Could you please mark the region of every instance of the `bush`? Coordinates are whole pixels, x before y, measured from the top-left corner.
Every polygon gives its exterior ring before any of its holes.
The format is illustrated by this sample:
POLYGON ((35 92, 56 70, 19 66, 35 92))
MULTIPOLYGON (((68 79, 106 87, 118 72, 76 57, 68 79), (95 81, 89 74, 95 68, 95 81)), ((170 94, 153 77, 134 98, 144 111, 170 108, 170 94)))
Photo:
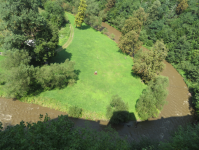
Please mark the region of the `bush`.
POLYGON ((69 110, 68 114, 73 117, 78 118, 82 116, 82 109, 77 107, 78 106, 73 106, 69 108, 69 110))
POLYGON ((115 35, 113 33, 110 35, 112 40, 114 40, 115 35))
POLYGON ((109 29, 105 28, 100 32, 103 34, 107 34, 108 30, 109 29))
POLYGON ((117 124, 121 122, 125 122, 128 121, 129 117, 129 111, 128 113, 129 107, 128 109, 128 104, 125 104, 118 95, 115 95, 112 97, 112 101, 111 99, 110 105, 107 106, 107 111, 106 116, 109 120, 110 118, 110 123, 115 124, 117 124))

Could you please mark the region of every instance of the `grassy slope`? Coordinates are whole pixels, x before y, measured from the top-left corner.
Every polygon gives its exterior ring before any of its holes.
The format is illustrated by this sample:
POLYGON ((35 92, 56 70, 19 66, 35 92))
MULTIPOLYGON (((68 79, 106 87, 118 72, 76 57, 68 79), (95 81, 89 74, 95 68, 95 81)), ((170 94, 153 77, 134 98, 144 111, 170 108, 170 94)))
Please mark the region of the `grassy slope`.
POLYGON ((71 87, 67 87, 61 90, 54 90, 41 93, 39 97, 46 98, 54 99, 58 102, 62 104, 62 111, 67 104, 72 105, 76 105, 80 107, 89 112, 94 112, 98 114, 98 115, 90 117, 92 118, 105 119, 106 107, 111 99, 112 95, 117 94, 126 102, 128 102, 130 108, 130 112, 135 112, 135 104, 137 99, 138 99, 146 85, 141 84, 140 79, 134 78, 131 74, 131 70, 133 63, 132 59, 128 55, 126 59, 124 55, 118 52, 118 48, 115 42, 111 40, 107 37, 96 31, 85 24, 83 24, 84 30, 79 29, 74 26, 74 20, 74 16, 68 14, 68 18, 74 27, 74 32, 74 37, 72 42, 67 49, 60 52, 51 62, 64 62, 67 57, 72 55, 70 60, 75 61, 75 69, 81 71, 79 75, 79 79, 75 85, 71 87), (94 75, 94 71, 98 71, 98 75, 94 75))

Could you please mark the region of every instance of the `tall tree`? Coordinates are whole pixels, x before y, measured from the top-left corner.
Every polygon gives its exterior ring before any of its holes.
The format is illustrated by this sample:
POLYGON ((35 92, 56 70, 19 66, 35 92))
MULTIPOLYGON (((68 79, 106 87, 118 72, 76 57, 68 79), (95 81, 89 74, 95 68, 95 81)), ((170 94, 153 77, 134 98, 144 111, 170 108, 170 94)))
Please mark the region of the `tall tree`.
POLYGON ((142 50, 139 51, 137 56, 135 56, 133 69, 134 73, 139 74, 140 74, 142 79, 147 83, 148 83, 148 81, 152 80, 163 70, 165 66, 163 62, 163 61, 166 57, 168 52, 168 50, 164 44, 163 40, 159 41, 160 40, 157 40, 152 49, 148 51, 142 52, 142 50))
POLYGON ((118 45, 121 50, 125 53, 129 54, 129 55, 134 57, 134 55, 140 48, 142 44, 141 40, 140 42, 139 39, 139 35, 133 30, 132 30, 126 34, 119 39, 119 43, 118 45))
POLYGON ((141 6, 139 9, 133 12, 133 17, 137 18, 141 21, 139 22, 142 22, 143 26, 144 25, 147 19, 147 18, 149 15, 147 12, 146 14, 144 10, 141 6))
POLYGON ((86 1, 84 0, 80 0, 80 4, 78 8, 78 12, 76 16, 75 17, 75 23, 77 28, 77 25, 80 25, 81 26, 84 21, 84 18, 87 5, 86 6, 86 1))
POLYGON ((159 112, 161 111, 163 107, 166 102, 166 98, 168 94, 168 92, 166 88, 168 87, 169 83, 168 77, 160 76, 158 76, 154 81, 150 81, 148 85, 147 89, 145 89, 139 99, 136 104, 136 111, 137 111, 139 116, 142 120, 146 120, 152 117, 158 117, 159 112))
POLYGON ((176 11, 179 15, 180 14, 185 10, 186 10, 189 5, 187 4, 187 0, 178 0, 179 2, 178 7, 177 5, 176 11))
POLYGON ((31 57, 36 58, 38 58, 34 60, 41 62, 45 62, 49 57, 51 57, 55 55, 55 49, 58 43, 58 33, 52 33, 54 29, 54 28, 50 27, 50 26, 43 17, 39 15, 38 9, 37 0, 28 0, 30 1, 21 0, 17 1, 13 0, 7 0, 7 1, 1 4, 2 5, 0 11, 1 16, 6 25, 6 29, 10 31, 11 35, 5 37, 4 42, 3 48, 6 50, 9 50, 13 48, 20 49, 26 49, 31 57), (34 46, 28 46, 26 42, 30 40, 34 40, 36 45, 34 46), (45 42, 45 48, 40 48, 45 42))
POLYGON ((130 17, 128 17, 130 18, 126 20, 124 25, 122 29, 122 35, 124 35, 130 31, 133 30, 139 35, 139 34, 141 30, 142 23, 138 18, 130 17))

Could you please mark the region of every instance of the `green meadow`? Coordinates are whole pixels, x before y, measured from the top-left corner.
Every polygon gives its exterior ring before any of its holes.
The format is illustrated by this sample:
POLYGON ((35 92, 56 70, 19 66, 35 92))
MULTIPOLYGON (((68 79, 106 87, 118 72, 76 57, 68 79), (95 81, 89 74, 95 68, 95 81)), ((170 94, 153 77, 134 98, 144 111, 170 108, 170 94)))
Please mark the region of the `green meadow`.
MULTIPOLYGON (((47 107, 56 109, 61 111, 68 112, 70 106, 77 106, 83 109, 83 114, 82 118, 94 120, 96 119, 107 120, 106 116, 106 108, 109 104, 112 96, 117 94, 121 97, 123 101, 128 103, 129 107, 129 112, 134 114, 137 119, 137 115, 135 112, 135 106, 136 102, 139 98, 143 91, 146 87, 132 72, 133 61, 131 57, 120 53, 116 43, 105 35, 102 34, 91 27, 83 23, 81 28, 76 28, 74 24, 75 17, 71 14, 67 13, 68 18, 74 29, 74 35, 72 43, 65 49, 59 52, 56 57, 50 60, 50 63, 61 63, 68 59, 75 62, 75 70, 79 72, 77 83, 73 85, 60 90, 57 89, 43 92, 38 95, 34 97, 27 97, 20 100, 26 102, 32 102, 47 107), (97 75, 93 75, 95 71, 97 71, 97 75)), ((62 40, 67 37, 60 35, 60 41, 59 46, 63 45, 68 40, 62 40)))

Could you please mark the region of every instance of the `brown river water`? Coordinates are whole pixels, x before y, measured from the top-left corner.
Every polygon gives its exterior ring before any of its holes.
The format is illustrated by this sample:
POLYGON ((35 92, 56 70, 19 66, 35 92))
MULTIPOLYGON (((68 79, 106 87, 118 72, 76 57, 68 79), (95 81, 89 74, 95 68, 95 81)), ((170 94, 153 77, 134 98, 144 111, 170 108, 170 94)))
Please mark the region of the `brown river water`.
MULTIPOLYGON (((168 91, 169 93, 167 99, 168 103, 169 104, 165 105, 158 118, 152 118, 147 121, 139 122, 136 129, 135 126, 135 121, 131 121, 122 125, 112 126, 118 133, 122 137, 127 136, 129 141, 133 140, 138 141, 141 136, 149 137, 151 139, 158 141, 162 141, 168 139, 170 136, 170 132, 175 131, 179 125, 184 125, 190 123, 194 120, 193 110, 191 106, 191 98, 188 94, 189 92, 188 88, 180 74, 176 70, 172 65, 165 61, 166 66, 161 75, 169 77, 169 84, 168 91)), ((15 125, 20 123, 20 121, 28 122, 32 123, 35 122, 40 121, 39 117, 41 113, 45 116, 46 112, 50 118, 56 120, 58 117, 58 115, 67 115, 67 113, 45 107, 36 104, 32 104, 21 102, 18 100, 8 99, 4 98, 0 98, 0 120, 3 124, 4 129, 9 125, 15 125)), ((108 122, 98 120, 94 121, 86 120, 82 119, 70 118, 75 124, 75 128, 77 126, 81 127, 85 127, 85 122, 90 122, 90 128, 95 129, 101 132, 108 124, 108 122)), ((112 27, 105 23, 102 23, 102 26, 108 28, 108 34, 109 36, 112 32, 115 36, 115 41, 117 44, 121 35, 121 32, 112 27)))

